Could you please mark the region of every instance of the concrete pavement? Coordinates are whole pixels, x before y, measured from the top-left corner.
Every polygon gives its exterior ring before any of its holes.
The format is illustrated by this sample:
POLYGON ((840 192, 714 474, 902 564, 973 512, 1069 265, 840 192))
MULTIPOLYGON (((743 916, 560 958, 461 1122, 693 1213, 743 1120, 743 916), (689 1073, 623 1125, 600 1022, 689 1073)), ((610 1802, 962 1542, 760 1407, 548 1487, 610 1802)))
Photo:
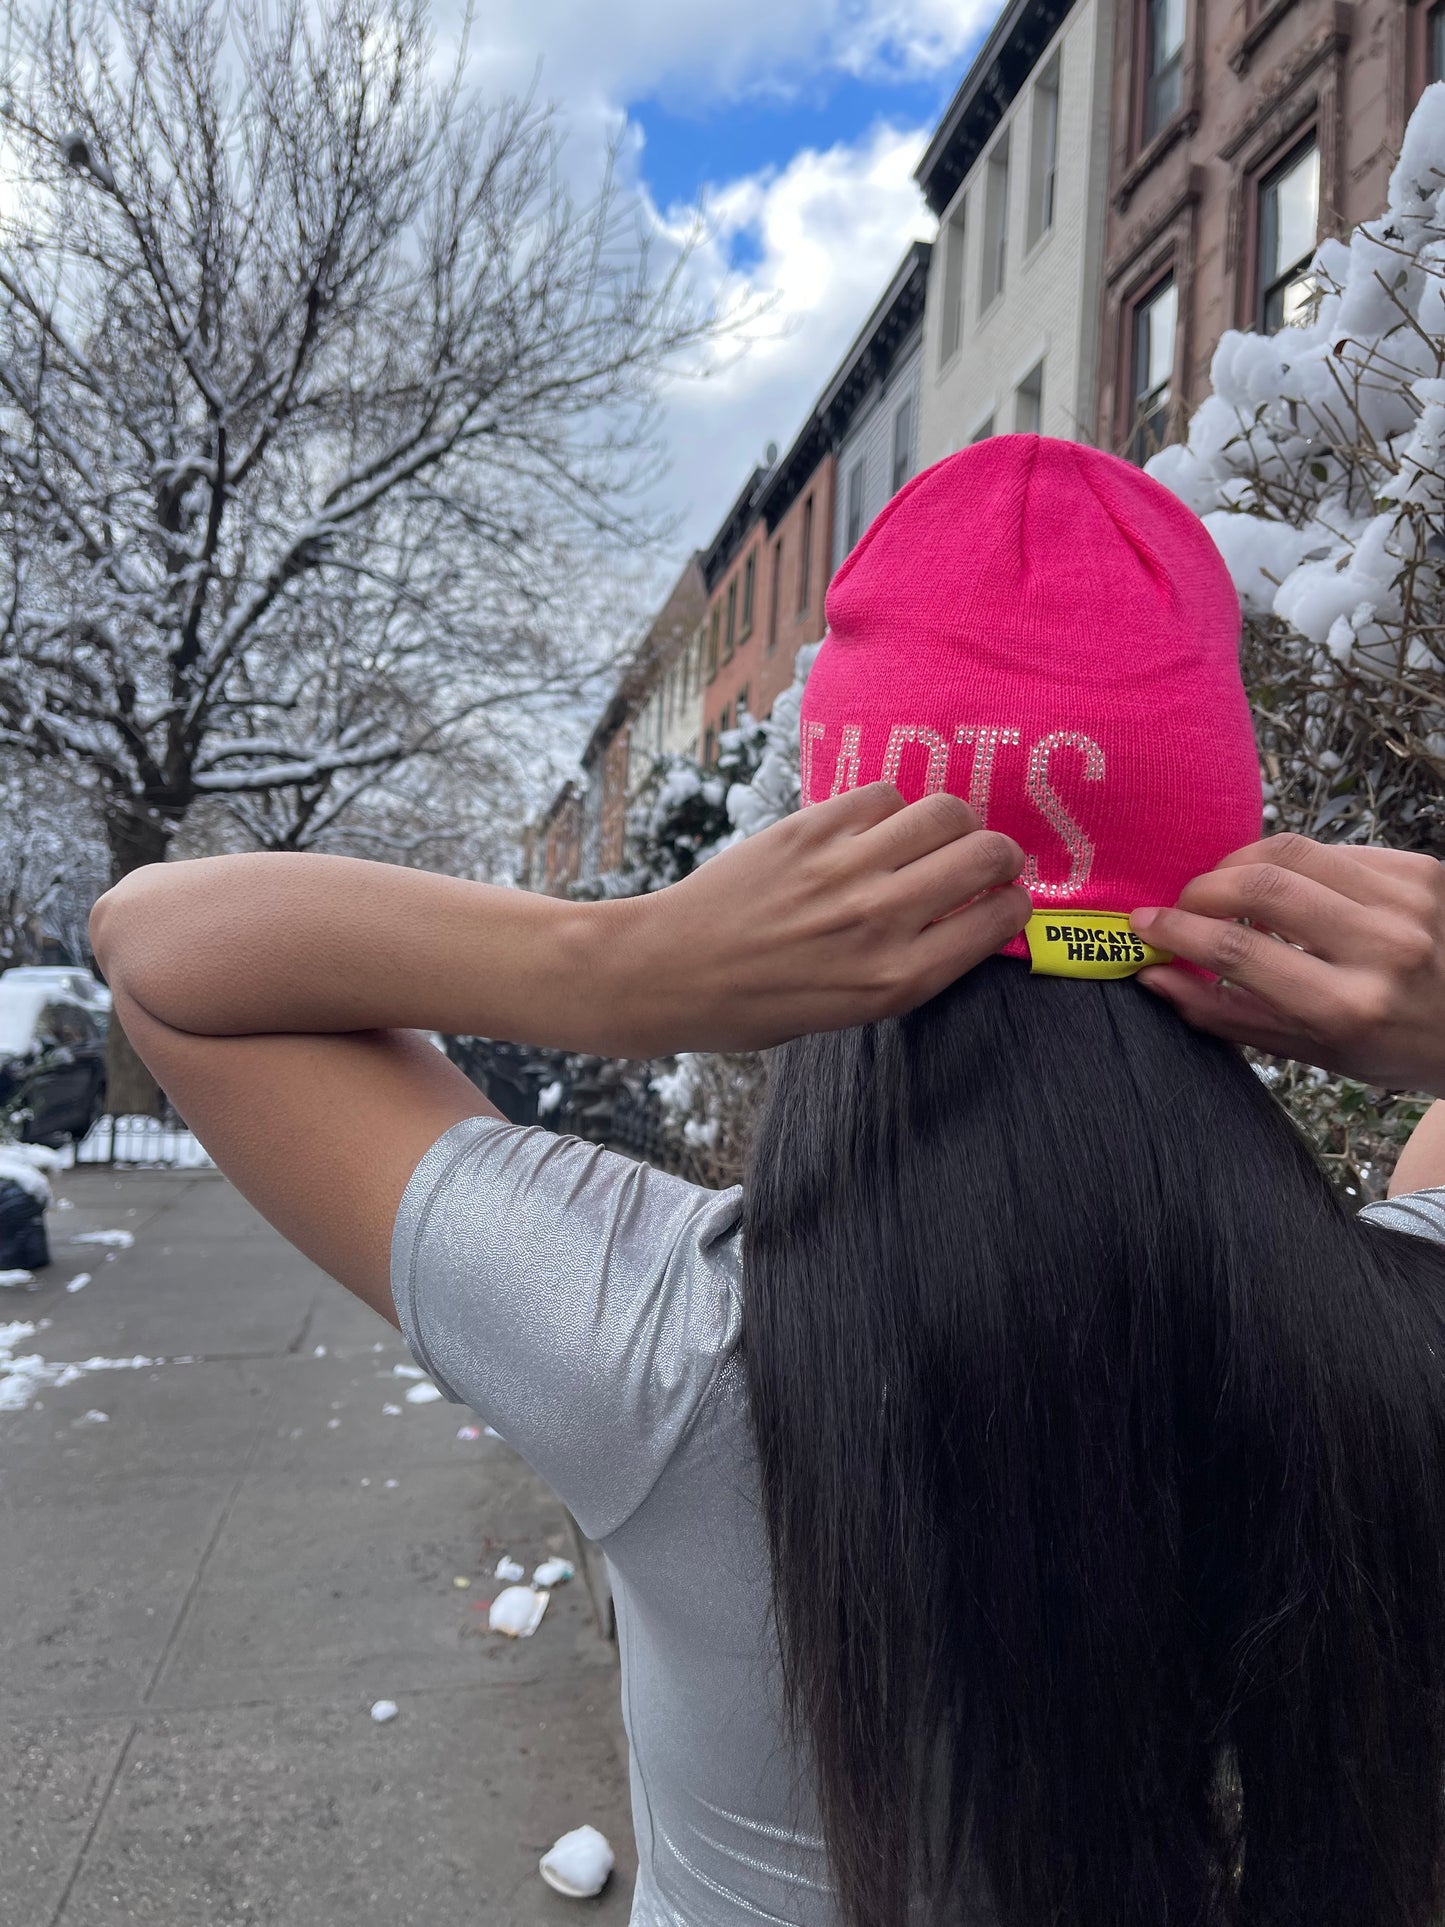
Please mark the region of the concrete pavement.
POLYGON ((72 1208, 51 1211, 53 1262, 40 1292, 0 1294, 0 1319, 37 1325, 11 1349, 83 1366, 71 1383, 41 1382, 24 1410, 0 1412, 0 1927, 556 1927, 581 1918, 616 1927, 627 1919, 634 1865, 614 1651, 598 1634, 581 1578, 556 1590, 540 1630, 524 1642, 485 1632, 492 1567, 505 1549, 530 1566, 553 1550, 573 1554, 561 1506, 500 1441, 457 1439, 470 1414, 443 1402, 412 1406, 392 1365, 410 1361, 396 1333, 287 1247, 217 1175, 84 1171, 60 1180, 72 1208), (540 1882, 536 1859, 558 1834, 588 1820, 616 1847, 619 1869, 599 1901, 567 1902, 540 1882), (129 1249, 76 1243, 77 1233, 130 1231, 129 1249), (398 1702, 398 1718, 378 1726, 367 1710, 380 1697, 398 1702))

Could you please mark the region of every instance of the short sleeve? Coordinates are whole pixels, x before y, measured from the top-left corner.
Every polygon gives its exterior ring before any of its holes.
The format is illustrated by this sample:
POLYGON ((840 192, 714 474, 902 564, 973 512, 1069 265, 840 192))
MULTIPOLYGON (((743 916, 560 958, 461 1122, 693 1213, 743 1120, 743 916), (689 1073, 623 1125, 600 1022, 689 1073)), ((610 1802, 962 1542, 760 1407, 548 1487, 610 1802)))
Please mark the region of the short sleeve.
POLYGON ((713 1192, 587 1143, 487 1117, 456 1124, 422 1157, 399 1206, 392 1246, 392 1290, 403 1334, 416 1359, 449 1397, 474 1409, 552 1485, 594 1541, 616 1530, 646 1497, 682 1439, 739 1336, 739 1189, 713 1192))
POLYGON ((1362 1207, 1358 1215, 1362 1220, 1427 1238, 1445 1245, 1445 1186, 1412 1191, 1362 1207))

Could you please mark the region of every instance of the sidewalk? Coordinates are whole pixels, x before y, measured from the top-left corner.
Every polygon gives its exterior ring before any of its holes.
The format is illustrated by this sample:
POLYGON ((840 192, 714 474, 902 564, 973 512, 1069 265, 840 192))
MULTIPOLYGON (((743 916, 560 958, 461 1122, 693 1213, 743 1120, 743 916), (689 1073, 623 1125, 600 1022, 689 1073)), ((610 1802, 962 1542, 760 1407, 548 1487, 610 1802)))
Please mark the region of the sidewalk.
POLYGON ((553 1550, 572 1554, 560 1505, 500 1441, 457 1439, 470 1414, 446 1403, 410 1404, 392 1365, 410 1362, 397 1334, 295 1253, 214 1173, 66 1173, 43 1291, 0 1294, 0 1320, 36 1325, 10 1347, 53 1363, 90 1361, 72 1384, 40 1383, 26 1409, 0 1414, 0 1927, 555 1927, 584 1919, 617 1927, 627 1919, 634 1863, 614 1651, 599 1637, 581 1578, 559 1588, 535 1637, 517 1642, 484 1631, 494 1564, 505 1549, 530 1566, 553 1550), (559 1833, 588 1820, 609 1835, 619 1866, 600 1901, 572 1902, 550 1893, 536 1860, 559 1833), (129 1231, 129 1249, 73 1242, 78 1232, 129 1231), (395 1721, 376 1725, 367 1709, 381 1697, 399 1703, 395 1721))

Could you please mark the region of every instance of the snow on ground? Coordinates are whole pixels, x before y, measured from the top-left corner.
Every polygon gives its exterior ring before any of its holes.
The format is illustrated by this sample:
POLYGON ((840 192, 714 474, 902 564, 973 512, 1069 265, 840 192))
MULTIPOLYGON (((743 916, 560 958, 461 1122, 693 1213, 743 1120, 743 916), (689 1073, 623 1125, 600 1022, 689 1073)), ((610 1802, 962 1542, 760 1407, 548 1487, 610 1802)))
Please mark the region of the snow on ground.
POLYGON ((93 1357, 79 1361, 62 1362, 46 1360, 39 1351, 20 1349, 51 1325, 51 1320, 0 1322, 0 1413, 23 1411, 44 1387, 65 1387, 95 1372, 148 1369, 162 1365, 195 1362, 188 1358, 159 1358, 141 1355, 128 1358, 93 1357))

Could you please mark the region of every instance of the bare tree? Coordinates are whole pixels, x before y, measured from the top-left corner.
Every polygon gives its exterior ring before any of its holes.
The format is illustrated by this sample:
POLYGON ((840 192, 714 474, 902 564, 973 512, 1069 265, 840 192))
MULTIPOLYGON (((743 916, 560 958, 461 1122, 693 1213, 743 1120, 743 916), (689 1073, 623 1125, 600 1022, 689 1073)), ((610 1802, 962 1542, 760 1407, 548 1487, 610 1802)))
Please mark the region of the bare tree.
MULTIPOLYGON (((424 0, 343 0, 319 16, 299 0, 229 13, 220 0, 65 0, 26 26, 0 98, 0 133, 20 160, 25 184, 0 222, 0 741, 52 765, 85 765, 97 778, 113 876, 162 857, 193 805, 211 797, 292 821, 291 848, 345 817, 386 773, 419 759, 451 759, 512 706, 573 689, 598 648, 570 616, 574 593, 604 543, 636 551, 664 532, 636 506, 654 462, 655 384, 714 327, 683 298, 680 261, 657 273, 644 229, 605 165, 595 197, 579 207, 561 183, 553 118, 527 101, 480 102, 452 75, 436 83, 424 0)), ((149 1109, 155 1094, 130 1052, 119 1051, 110 1088, 122 1108, 149 1109)))
POLYGON ((47 939, 57 942, 75 962, 88 957, 87 919, 90 906, 108 871, 107 853, 94 797, 74 782, 45 775, 27 760, 0 751, 0 970, 45 961, 47 939))

